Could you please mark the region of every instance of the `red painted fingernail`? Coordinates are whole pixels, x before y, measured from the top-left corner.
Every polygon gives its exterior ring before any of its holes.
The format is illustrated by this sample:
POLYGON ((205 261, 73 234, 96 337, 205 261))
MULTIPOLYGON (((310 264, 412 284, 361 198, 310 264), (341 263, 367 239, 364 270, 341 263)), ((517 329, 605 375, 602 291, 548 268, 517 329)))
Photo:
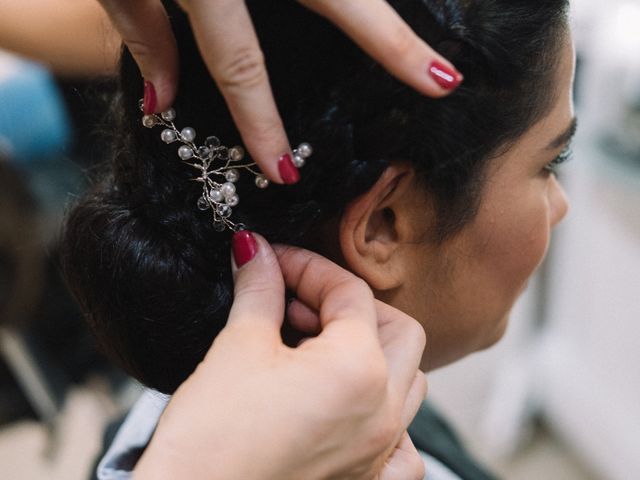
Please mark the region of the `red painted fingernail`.
POLYGON ((144 83, 144 99, 143 97, 144 114, 147 115, 155 113, 156 108, 157 104, 157 98, 155 89, 154 85, 150 82, 145 80, 144 83))
POLYGON ((298 170, 293 163, 290 154, 287 153, 280 157, 278 164, 278 168, 282 179, 285 184, 293 184, 297 183, 300 179, 300 174, 298 170))
POLYGON ((246 230, 243 230, 235 233, 232 240, 232 245, 235 263, 238 268, 240 268, 254 258, 258 251, 258 245, 252 233, 246 230))
POLYGON ((453 90, 459 86, 463 80, 463 75, 438 61, 433 61, 429 68, 429 74, 441 87, 447 90, 453 90))

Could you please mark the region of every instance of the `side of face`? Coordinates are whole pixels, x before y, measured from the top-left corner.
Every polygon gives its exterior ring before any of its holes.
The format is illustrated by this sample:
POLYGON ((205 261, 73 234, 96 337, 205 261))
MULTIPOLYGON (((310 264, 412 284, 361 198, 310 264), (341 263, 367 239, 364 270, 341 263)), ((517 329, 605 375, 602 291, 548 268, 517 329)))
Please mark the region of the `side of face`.
POLYGON ((368 282, 380 299, 417 319, 426 330, 428 343, 421 367, 425 371, 450 363, 472 352, 492 346, 504 333, 511 308, 526 286, 527 281, 542 261, 549 245, 551 231, 564 217, 568 208, 566 197, 556 177, 545 168, 566 146, 574 119, 572 97, 574 70, 574 51, 571 37, 567 35, 558 72, 558 99, 549 114, 530 129, 503 155, 490 161, 477 216, 456 235, 437 246, 424 241, 426 231, 416 226, 433 224, 433 208, 409 165, 399 164, 392 166, 368 193, 350 204, 342 219, 339 236, 341 253, 345 265, 368 282))

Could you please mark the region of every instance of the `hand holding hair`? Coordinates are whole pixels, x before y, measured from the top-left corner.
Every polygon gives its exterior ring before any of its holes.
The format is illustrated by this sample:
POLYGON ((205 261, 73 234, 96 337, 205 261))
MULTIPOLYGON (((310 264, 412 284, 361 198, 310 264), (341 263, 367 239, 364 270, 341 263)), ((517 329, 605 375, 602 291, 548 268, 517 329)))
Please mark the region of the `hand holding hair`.
MULTIPOLYGON (((203 58, 226 101, 247 149, 268 179, 277 183, 296 183, 300 175, 292 162, 290 145, 273 97, 261 49, 245 2, 241 0, 179 0, 178 2, 188 14, 203 58)), ((433 97, 444 96, 456 88, 462 80, 462 76, 451 64, 420 39, 385 0, 298 0, 301 4, 331 21, 392 74, 420 92, 433 97)), ((169 109, 177 93, 179 54, 166 12, 160 0, 99 0, 108 13, 139 66, 145 81, 145 114, 156 113, 169 109)))
POLYGON ((199 367, 176 391, 160 421, 156 431, 135 472, 136 479, 237 479, 254 478, 279 480, 339 478, 393 480, 423 479, 424 465, 406 431, 426 394, 426 379, 418 369, 425 343, 425 333, 418 323, 406 315, 375 300, 366 283, 319 255, 293 247, 271 247, 262 237, 243 231, 234 235, 234 258, 235 300, 227 323, 199 367), (308 332, 321 331, 293 349, 283 344, 280 333, 285 312, 285 285, 297 295, 287 314, 293 325, 308 332))

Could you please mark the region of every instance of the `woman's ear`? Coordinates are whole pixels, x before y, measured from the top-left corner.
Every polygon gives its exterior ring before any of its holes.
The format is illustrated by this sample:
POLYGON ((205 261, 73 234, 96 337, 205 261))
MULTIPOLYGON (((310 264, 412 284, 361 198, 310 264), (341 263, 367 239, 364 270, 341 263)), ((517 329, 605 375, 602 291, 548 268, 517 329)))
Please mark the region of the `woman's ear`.
POLYGON ((339 240, 342 255, 348 269, 362 278, 375 290, 382 291, 396 289, 402 285, 411 262, 415 260, 415 248, 419 241, 420 233, 424 231, 429 219, 425 194, 417 181, 414 169, 410 163, 395 163, 388 167, 371 189, 348 205, 342 217, 339 228, 339 240))

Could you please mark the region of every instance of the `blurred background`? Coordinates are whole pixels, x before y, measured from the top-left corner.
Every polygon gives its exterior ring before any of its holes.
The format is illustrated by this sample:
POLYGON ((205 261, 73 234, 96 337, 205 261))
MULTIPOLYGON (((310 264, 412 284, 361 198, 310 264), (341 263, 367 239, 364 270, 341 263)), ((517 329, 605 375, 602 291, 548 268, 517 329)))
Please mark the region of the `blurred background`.
MULTIPOLYGON (((574 160, 562 169, 562 180, 571 199, 572 211, 556 234, 547 261, 515 309, 507 335, 498 346, 429 375, 431 401, 450 418, 474 453, 507 479, 605 480, 640 480, 640 0, 573 0, 573 22, 578 55, 576 106, 581 125, 574 146, 574 160)), ((107 425, 127 411, 142 389, 112 368, 98 352, 60 278, 55 262, 57 236, 66 205, 83 190, 95 165, 109 156, 110 146, 103 133, 114 88, 113 74, 119 41, 93 0, 74 0, 60 5, 50 0, 4 1, 0 2, 0 478, 13 480, 90 479, 107 425)))

